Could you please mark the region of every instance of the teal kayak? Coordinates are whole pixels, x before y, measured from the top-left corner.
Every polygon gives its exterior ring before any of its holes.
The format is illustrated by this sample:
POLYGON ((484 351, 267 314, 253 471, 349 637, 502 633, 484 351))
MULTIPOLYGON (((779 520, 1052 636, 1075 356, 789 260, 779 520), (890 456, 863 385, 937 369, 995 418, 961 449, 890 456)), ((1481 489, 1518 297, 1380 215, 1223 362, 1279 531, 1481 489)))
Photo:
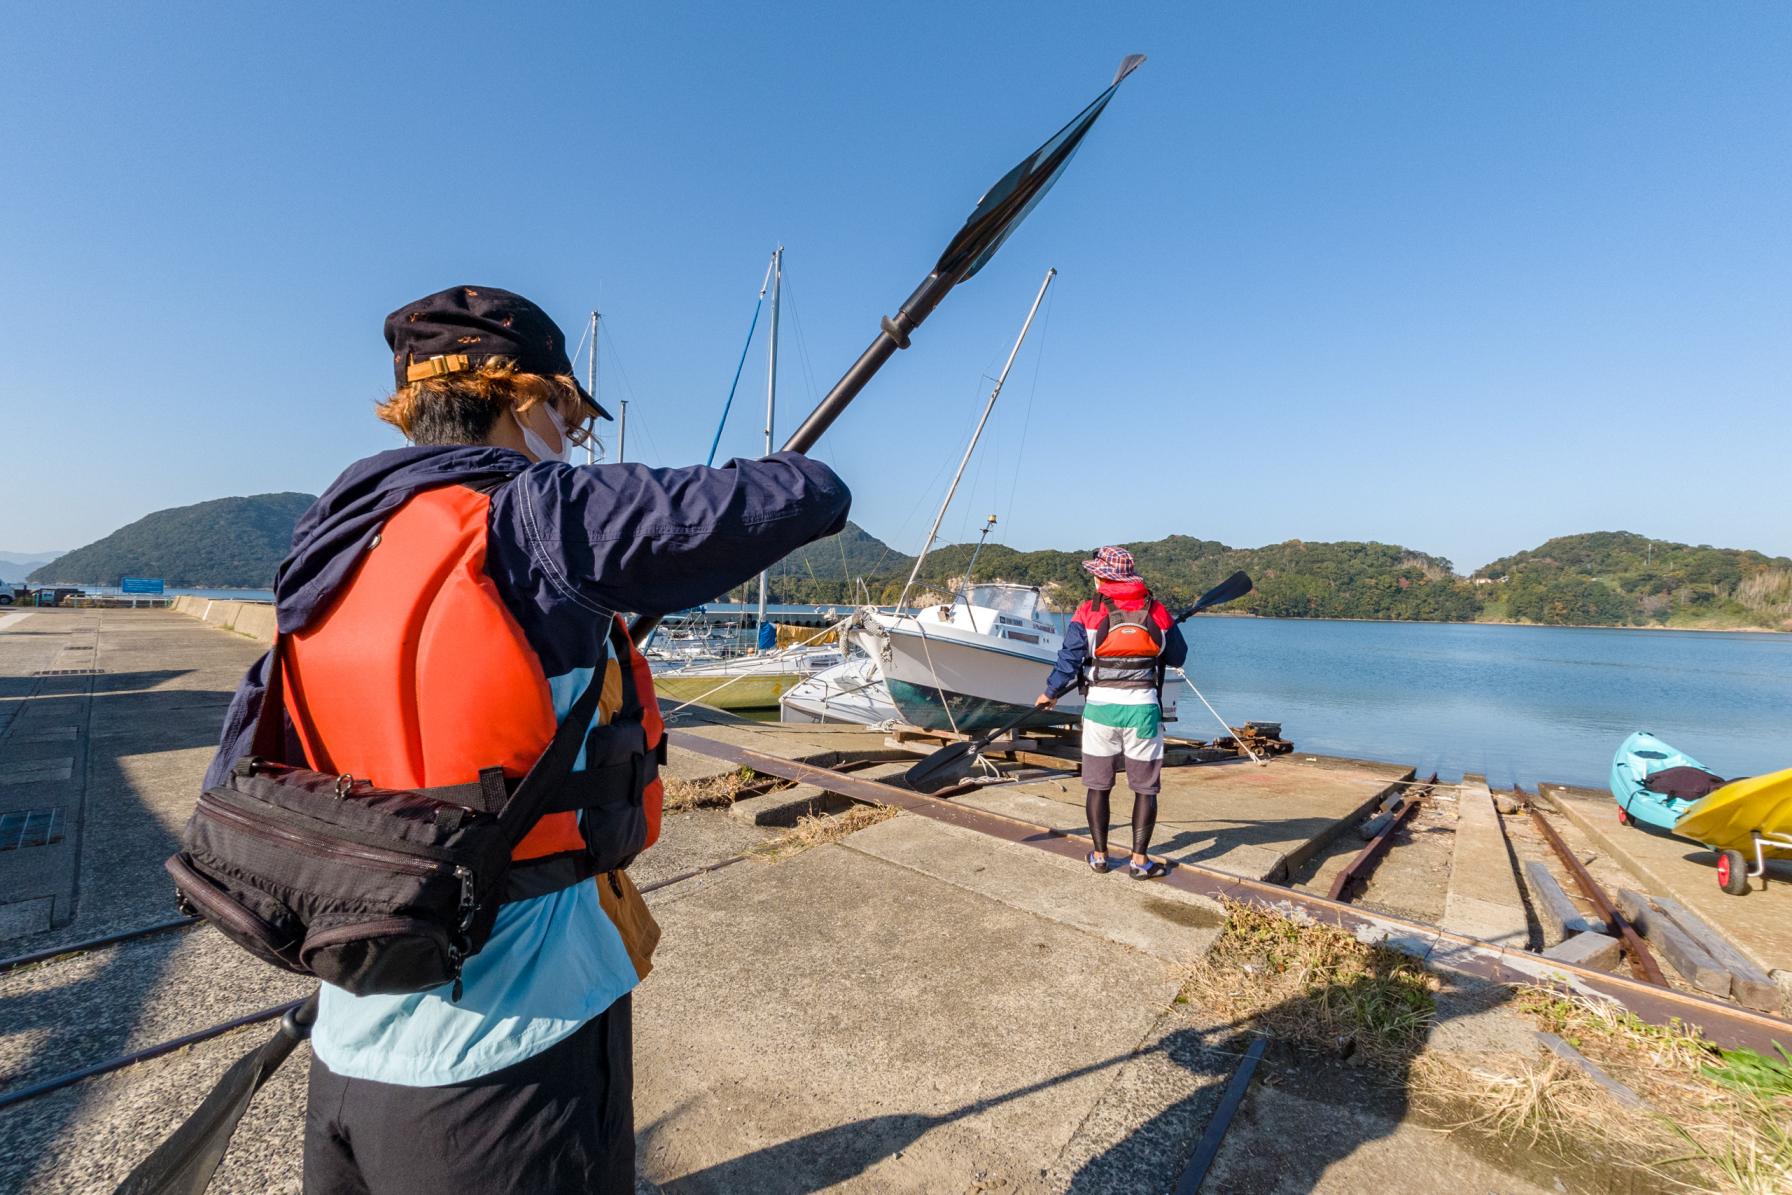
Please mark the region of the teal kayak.
POLYGON ((1707 773, 1709 769, 1690 756, 1672 747, 1648 732, 1632 733, 1619 748, 1612 763, 1610 789, 1621 810, 1621 820, 1635 820, 1662 829, 1671 830, 1680 816, 1697 803, 1697 799, 1683 799, 1648 790, 1643 784, 1649 776, 1674 768, 1688 768, 1707 773))

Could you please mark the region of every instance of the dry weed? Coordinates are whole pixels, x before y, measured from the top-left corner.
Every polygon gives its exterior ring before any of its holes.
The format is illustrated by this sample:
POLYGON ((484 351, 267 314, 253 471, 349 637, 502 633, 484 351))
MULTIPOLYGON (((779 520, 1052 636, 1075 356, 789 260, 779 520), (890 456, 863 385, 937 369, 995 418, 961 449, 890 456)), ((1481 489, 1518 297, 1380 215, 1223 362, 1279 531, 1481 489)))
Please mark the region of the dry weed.
POLYGON ((793 828, 765 844, 759 857, 767 861, 783 860, 819 845, 837 841, 852 833, 890 819, 901 811, 895 807, 878 804, 856 804, 836 815, 802 816, 793 828))
POLYGON ((756 777, 752 770, 743 766, 732 771, 696 780, 667 779, 663 786, 663 811, 668 812, 681 812, 703 808, 725 808, 738 799, 742 791, 755 783, 756 777))
POLYGON ((1647 1109, 1626 1107, 1577 1067, 1542 1049, 1530 1056, 1503 1054, 1468 1059, 1455 1054, 1425 1054, 1413 1067, 1410 1094, 1429 1115, 1453 1129, 1479 1132, 1565 1161, 1626 1173, 1647 1189, 1764 1194, 1792 1190, 1792 1068, 1751 1054, 1717 1052, 1690 1027, 1649 1025, 1614 1004, 1542 987, 1521 991, 1516 1006, 1646 1101, 1647 1109))
POLYGON ((1225 926, 1209 953, 1189 968, 1177 999, 1191 1001, 1280 1038, 1329 1052, 1356 1051, 1369 1061, 1397 1065, 1418 1050, 1432 1022, 1437 981, 1417 960, 1381 944, 1366 944, 1339 928, 1291 919, 1272 911, 1228 900, 1225 926))

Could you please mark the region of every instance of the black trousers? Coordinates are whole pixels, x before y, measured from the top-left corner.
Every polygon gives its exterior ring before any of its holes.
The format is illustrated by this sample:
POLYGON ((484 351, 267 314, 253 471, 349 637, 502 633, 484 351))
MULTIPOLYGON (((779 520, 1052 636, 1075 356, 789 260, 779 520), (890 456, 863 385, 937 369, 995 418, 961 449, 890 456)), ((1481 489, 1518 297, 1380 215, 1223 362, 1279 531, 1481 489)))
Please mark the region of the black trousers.
POLYGON ((635 1181, 632 1091, 632 1029, 630 996, 625 996, 569 1038, 518 1064, 465 1083, 434 1087, 410 1087, 338 1076, 314 1058, 310 1071, 304 1154, 305 1195, 479 1195, 503 1193, 632 1193, 635 1181))

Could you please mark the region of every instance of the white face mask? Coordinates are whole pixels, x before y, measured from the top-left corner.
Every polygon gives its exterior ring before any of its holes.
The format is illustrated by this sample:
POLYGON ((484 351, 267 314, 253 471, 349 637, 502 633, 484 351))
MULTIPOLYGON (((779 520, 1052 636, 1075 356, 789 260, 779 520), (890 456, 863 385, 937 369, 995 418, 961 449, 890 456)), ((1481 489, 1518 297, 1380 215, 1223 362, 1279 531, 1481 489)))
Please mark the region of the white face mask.
POLYGON ((557 460, 564 463, 570 460, 571 444, 566 423, 551 403, 542 403, 542 407, 559 438, 559 448, 554 449, 525 422, 515 408, 511 408, 511 414, 521 433, 528 452, 539 461, 557 460))

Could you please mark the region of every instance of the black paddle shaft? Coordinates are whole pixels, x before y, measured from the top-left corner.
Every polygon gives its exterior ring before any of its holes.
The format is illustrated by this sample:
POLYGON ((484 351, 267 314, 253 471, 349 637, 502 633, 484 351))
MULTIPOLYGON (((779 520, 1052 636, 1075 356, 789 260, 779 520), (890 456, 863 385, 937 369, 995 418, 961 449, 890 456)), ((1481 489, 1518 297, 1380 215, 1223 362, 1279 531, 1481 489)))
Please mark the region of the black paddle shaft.
MULTIPOLYGON (((1145 60, 1142 55, 1129 55, 1122 63, 1109 87, 1052 137, 989 188, 922 283, 905 300, 895 316, 882 319, 879 334, 784 444, 783 451, 807 452, 896 351, 909 347, 911 333, 929 316, 952 288, 979 271, 1059 176, 1122 81, 1145 60)), ((630 627, 630 636, 637 647, 643 646, 660 623, 660 615, 642 615, 630 627)))

